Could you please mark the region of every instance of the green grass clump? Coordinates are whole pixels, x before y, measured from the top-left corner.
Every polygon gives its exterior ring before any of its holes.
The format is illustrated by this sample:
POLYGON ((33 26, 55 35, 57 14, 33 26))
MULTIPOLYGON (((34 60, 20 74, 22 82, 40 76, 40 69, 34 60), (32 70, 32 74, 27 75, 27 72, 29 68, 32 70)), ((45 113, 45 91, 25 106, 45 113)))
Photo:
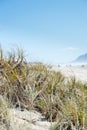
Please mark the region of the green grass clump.
POLYGON ((24 89, 25 89, 25 87, 27 83, 27 77, 28 73, 27 75, 28 71, 27 66, 23 58, 23 53, 22 51, 18 51, 17 56, 13 54, 9 54, 11 55, 7 58, 6 58, 2 55, 2 51, 1 50, 0 65, 0 71, 1 69, 0 73, 1 77, 0 92, 1 95, 5 95, 8 99, 11 104, 12 105, 16 105, 14 106, 19 105, 20 107, 24 106, 23 107, 29 108, 29 106, 30 102, 27 94, 24 89))

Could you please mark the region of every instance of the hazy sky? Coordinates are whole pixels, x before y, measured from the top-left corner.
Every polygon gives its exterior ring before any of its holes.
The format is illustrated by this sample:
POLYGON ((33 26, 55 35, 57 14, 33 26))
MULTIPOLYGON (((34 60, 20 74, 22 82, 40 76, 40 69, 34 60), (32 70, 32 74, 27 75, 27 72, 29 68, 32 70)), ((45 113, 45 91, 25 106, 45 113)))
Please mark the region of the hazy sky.
POLYGON ((24 51, 26 51, 28 55, 28 59, 34 61, 41 61, 46 63, 50 63, 57 64, 61 62, 66 62, 74 60, 75 58, 81 54, 87 53, 87 0, 0 0, 0 42, 5 51, 7 51, 12 48, 18 47, 24 49, 24 51))

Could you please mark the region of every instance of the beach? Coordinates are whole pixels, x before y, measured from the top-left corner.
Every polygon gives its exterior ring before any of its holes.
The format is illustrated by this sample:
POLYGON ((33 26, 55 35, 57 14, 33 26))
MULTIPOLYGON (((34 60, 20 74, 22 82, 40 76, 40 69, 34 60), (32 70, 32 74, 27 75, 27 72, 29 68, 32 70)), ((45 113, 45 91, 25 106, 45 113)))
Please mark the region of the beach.
POLYGON ((87 65, 78 65, 74 66, 68 65, 64 65, 66 66, 52 66, 52 70, 56 71, 57 72, 59 71, 63 74, 65 74, 63 75, 67 78, 74 77, 78 80, 82 81, 83 82, 87 82, 87 65))

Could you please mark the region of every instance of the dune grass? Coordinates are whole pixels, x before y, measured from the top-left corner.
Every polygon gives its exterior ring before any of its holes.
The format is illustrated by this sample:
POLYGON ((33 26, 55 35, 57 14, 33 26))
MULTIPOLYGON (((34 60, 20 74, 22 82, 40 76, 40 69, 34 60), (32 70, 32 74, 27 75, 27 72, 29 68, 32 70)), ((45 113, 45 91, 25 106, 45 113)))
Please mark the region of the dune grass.
POLYGON ((14 108, 20 107, 20 108, 29 110, 32 109, 36 110, 42 113, 48 121, 53 122, 57 122, 57 124, 51 128, 49 129, 52 130, 81 130, 87 129, 87 84, 84 83, 84 84, 79 81, 78 81, 73 77, 70 78, 72 79, 66 80, 66 79, 60 72, 50 71, 46 66, 41 63, 27 63, 24 58, 23 52, 18 49, 18 53, 9 53, 8 57, 6 59, 4 56, 3 51, 4 50, 0 49, 0 127, 2 121, 4 126, 5 123, 6 125, 7 129, 9 129, 7 126, 9 126, 9 120, 8 116, 7 111, 10 108, 14 108), (4 118, 4 122, 3 121, 4 118))

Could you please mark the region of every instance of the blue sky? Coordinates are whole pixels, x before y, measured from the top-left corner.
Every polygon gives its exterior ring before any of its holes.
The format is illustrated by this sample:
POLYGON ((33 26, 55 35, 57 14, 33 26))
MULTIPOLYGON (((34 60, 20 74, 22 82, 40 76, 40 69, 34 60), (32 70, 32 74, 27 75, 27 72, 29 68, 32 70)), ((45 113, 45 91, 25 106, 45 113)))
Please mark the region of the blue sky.
POLYGON ((61 63, 65 63, 73 60, 78 56, 81 54, 87 53, 87 1, 85 0, 0 0, 0 42, 5 52, 12 48, 18 47, 24 50, 27 56, 27 59, 31 61, 40 61, 46 63, 56 64, 61 63))

